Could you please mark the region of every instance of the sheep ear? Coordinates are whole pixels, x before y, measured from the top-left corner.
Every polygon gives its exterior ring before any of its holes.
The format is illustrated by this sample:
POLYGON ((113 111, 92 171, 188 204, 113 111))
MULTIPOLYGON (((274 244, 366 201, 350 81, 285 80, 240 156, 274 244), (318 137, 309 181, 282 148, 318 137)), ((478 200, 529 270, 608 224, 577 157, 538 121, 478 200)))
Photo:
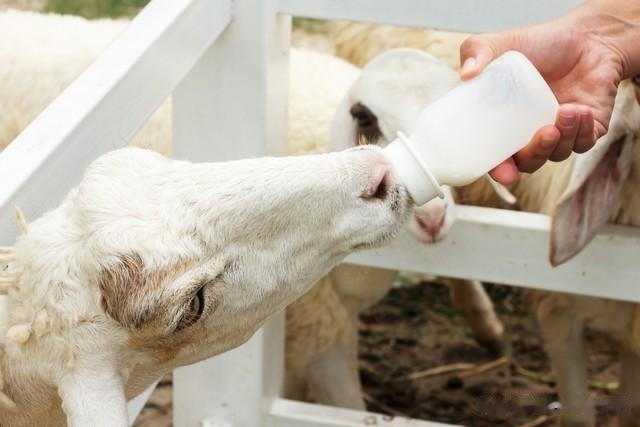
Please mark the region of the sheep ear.
POLYGON ((630 170, 632 155, 632 143, 633 137, 624 131, 620 132, 620 126, 614 126, 613 120, 610 132, 598 141, 596 145, 591 151, 577 157, 568 188, 563 195, 553 214, 550 239, 550 261, 553 266, 560 265, 575 256, 592 240, 598 231, 610 218, 630 170))
POLYGON ((509 205, 515 205, 518 199, 504 186, 496 181, 488 174, 486 174, 485 177, 488 181, 496 194, 502 201, 509 205))

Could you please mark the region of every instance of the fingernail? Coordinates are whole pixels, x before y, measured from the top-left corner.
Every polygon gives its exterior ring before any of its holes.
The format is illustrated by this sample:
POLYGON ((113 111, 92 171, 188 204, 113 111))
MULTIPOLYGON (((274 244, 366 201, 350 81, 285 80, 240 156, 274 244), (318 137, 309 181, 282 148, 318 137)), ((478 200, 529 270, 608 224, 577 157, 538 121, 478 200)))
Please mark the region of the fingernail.
POLYGON ((475 68, 476 64, 476 59, 472 57, 466 59, 461 69, 461 75, 464 75, 470 72, 475 68))
POLYGON ((569 127, 573 126, 576 122, 577 118, 575 114, 567 114, 569 115, 560 114, 559 119, 559 124, 563 127, 569 127))

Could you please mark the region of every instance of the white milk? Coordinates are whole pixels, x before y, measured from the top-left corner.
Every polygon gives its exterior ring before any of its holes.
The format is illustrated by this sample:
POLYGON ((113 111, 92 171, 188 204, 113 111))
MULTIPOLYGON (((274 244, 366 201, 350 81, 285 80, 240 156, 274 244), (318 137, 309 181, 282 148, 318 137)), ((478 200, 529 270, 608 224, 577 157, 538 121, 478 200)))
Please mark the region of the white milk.
POLYGON ((413 134, 408 138, 401 134, 384 151, 417 204, 422 204, 441 194, 440 185, 446 184, 456 186, 466 185, 476 180, 525 146, 537 130, 546 125, 554 123, 558 105, 554 95, 542 77, 526 57, 518 52, 512 51, 504 54, 495 60, 477 77, 461 84, 427 107, 420 114, 413 134))

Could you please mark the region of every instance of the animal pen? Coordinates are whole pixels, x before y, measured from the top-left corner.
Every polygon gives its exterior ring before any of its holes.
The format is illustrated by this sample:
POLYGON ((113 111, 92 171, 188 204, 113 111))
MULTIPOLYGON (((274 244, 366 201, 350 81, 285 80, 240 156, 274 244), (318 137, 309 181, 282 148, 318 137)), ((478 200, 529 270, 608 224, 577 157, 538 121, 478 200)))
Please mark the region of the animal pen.
MULTIPOLYGON (((13 217, 15 203, 20 205, 28 218, 35 218, 56 204, 79 179, 87 164, 103 153, 126 145, 142 124, 169 95, 173 96, 175 157, 199 161, 220 161, 257 156, 286 154, 288 59, 292 16, 350 20, 468 32, 496 31, 558 16, 576 6, 577 0, 232 0, 153 0, 99 59, 39 116, 0 156, 0 244, 12 244, 19 230, 13 217)), ((429 247, 403 236, 386 248, 359 253, 347 259, 352 263, 640 302, 640 294, 637 290, 640 268, 635 256, 640 245, 640 230, 609 225, 584 252, 562 267, 552 268, 547 261, 549 218, 542 215, 463 206, 457 210, 457 222, 443 243, 429 247)), ((201 363, 174 371, 174 422, 175 426, 241 427, 250 426, 307 427, 372 425, 381 426, 436 426, 441 424, 302 403, 279 398, 283 374, 284 323, 282 314, 274 318, 241 347, 201 363)), ((152 390, 129 404, 132 422, 152 390)))

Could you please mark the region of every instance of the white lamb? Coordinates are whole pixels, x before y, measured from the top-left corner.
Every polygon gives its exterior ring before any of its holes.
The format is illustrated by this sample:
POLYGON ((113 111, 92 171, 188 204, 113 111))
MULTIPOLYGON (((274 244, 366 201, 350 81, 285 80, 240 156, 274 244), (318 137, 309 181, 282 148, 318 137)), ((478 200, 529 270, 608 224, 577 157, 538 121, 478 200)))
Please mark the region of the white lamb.
MULTIPOLYGON (((624 225, 640 226, 640 87, 629 80, 620 85, 609 133, 599 140, 595 148, 560 165, 552 165, 529 177, 521 185, 528 195, 527 199, 520 198, 520 205, 524 210, 552 214, 552 223, 550 260, 555 265, 565 262, 585 247, 595 235, 601 226, 608 222, 624 225)), ((556 371, 558 391, 562 405, 559 424, 564 427, 591 427, 595 425, 594 409, 589 399, 587 384, 587 361, 583 346, 583 333, 587 327, 607 333, 619 342, 622 367, 618 395, 618 417, 620 427, 640 426, 640 304, 566 294, 536 292, 535 297, 535 312, 544 335, 546 347, 556 371)), ((524 191, 515 189, 516 194, 524 191)))
MULTIPOLYGON (((80 17, 13 11, 0 12, 0 59, 4 65, 0 69, 0 149, 5 147, 65 88, 90 64, 127 25, 127 21, 100 20, 90 21, 80 17)), ((319 153, 327 150, 333 115, 345 92, 358 75, 359 70, 343 61, 322 54, 293 48, 290 57, 289 139, 291 154, 319 153)), ((172 151, 172 141, 171 102, 167 101, 151 117, 132 141, 131 145, 152 149, 170 157, 172 151)))
MULTIPOLYGON (((368 267, 343 265, 336 268, 316 287, 287 309, 286 395, 298 399, 314 400, 321 403, 358 409, 364 408, 357 363, 357 329, 359 312, 378 302, 391 288, 398 272, 368 267)), ((331 144, 333 149, 338 150, 365 144, 387 145, 399 130, 410 133, 420 110, 460 82, 455 72, 445 64, 425 53, 414 49, 395 49, 379 56, 367 65, 342 102, 336 114, 331 144)), ((478 341, 492 351, 501 351, 504 328, 497 318, 490 300, 479 282, 453 279, 444 279, 450 288, 454 306, 466 319, 478 341)), ((445 200, 435 200, 415 210, 409 228, 417 239, 428 245, 443 239, 455 218, 453 191, 447 187, 445 200)), ((481 180, 472 191, 465 192, 467 198, 474 195, 498 200, 489 181, 481 180)))
MULTIPOLYGON (((588 244, 602 224, 610 220, 618 224, 640 226, 640 197, 639 193, 640 145, 636 143, 640 135, 640 90, 635 82, 625 81, 621 85, 609 133, 599 141, 595 149, 562 163, 549 163, 533 175, 524 175, 510 190, 518 198, 517 209, 553 215, 553 224, 551 238, 551 262, 556 265, 567 260, 588 244)), ((561 426, 594 426, 594 418, 586 383, 586 356, 583 350, 583 331, 587 327, 607 332, 620 341, 622 366, 620 397, 620 425, 625 426, 638 426, 640 402, 640 305, 574 295, 532 291, 535 313, 540 323, 548 352, 556 371, 558 388, 563 407, 559 420, 561 426)), ((371 117, 357 122, 374 123, 379 127, 377 131, 365 126, 361 134, 377 135, 384 144, 389 139, 379 130, 388 125, 392 130, 403 120, 396 118, 404 111, 412 111, 419 107, 418 99, 411 95, 419 90, 407 79, 384 79, 381 74, 373 82, 384 87, 385 83, 402 85, 405 90, 390 89, 387 95, 394 93, 398 96, 385 102, 355 99, 368 108, 371 117)), ((455 201, 484 206, 503 207, 485 182, 479 181, 471 187, 455 190, 455 201)), ((431 68, 416 61, 404 63, 408 69, 413 62, 416 76, 426 76, 431 68)), ((377 92, 371 88, 363 93, 370 98, 377 92)), ((399 75, 397 69, 390 74, 399 75)))
MULTIPOLYGON (((637 142, 640 137, 640 90, 637 84, 626 80, 621 85, 609 133, 599 141, 595 149, 562 163, 549 163, 533 175, 523 175, 519 182, 509 188, 519 201, 512 208, 553 215, 550 260, 556 265, 572 257, 591 240, 601 225, 610 220, 618 224, 640 226, 640 146, 637 142)), ((640 305, 574 295, 532 291, 535 312, 541 327, 549 355, 556 370, 558 389, 563 407, 559 420, 561 426, 581 427, 594 426, 594 416, 586 383, 586 358, 582 342, 584 329, 588 327, 607 332, 620 341, 622 367, 620 397, 620 424, 625 427, 638 425, 640 402, 640 305)), ((397 128, 407 121, 401 115, 421 107, 420 100, 425 95, 413 96, 420 89, 396 70, 390 73, 401 78, 384 78, 382 72, 372 84, 378 86, 391 85, 385 95, 376 100, 377 90, 371 89, 362 92, 362 99, 352 99, 370 109, 365 118, 359 117, 364 108, 358 107, 355 118, 362 129, 355 130, 367 138, 372 135, 384 144, 397 128), (401 85, 403 89, 393 88, 392 85, 401 85), (371 123, 378 127, 372 130, 371 123), (381 132, 386 126, 389 131, 381 132)), ((507 208, 492 192, 486 182, 479 181, 468 188, 456 189, 454 198, 458 203, 507 208)), ((424 78, 432 68, 415 60, 413 64, 418 87, 437 84, 438 80, 430 81, 424 78), (426 81, 420 83, 421 75, 426 81)), ((447 83, 446 76, 438 78, 447 83)), ((411 62, 406 62, 405 67, 410 68, 411 62)))
POLYGON ((79 186, 72 190, 60 206, 33 222, 12 248, 2 248, 2 287, 7 294, 4 307, 6 318, 0 336, 3 353, 0 363, 3 380, 0 426, 90 426, 128 426, 126 401, 178 366, 194 363, 242 344, 272 314, 279 311, 307 291, 321 276, 351 251, 384 243, 395 235, 409 214, 409 199, 381 152, 372 148, 332 154, 195 164, 171 160, 147 150, 128 148, 105 155, 91 165, 79 186), (384 184, 384 196, 376 190, 384 184))
MULTIPOLYGON (((127 25, 126 21, 101 20, 91 21, 78 17, 9 10, 0 12, 0 57, 3 64, 0 68, 0 150, 5 147, 63 90, 90 64, 127 25)), ((133 142, 136 146, 153 149, 167 156, 171 156, 171 105, 167 101, 148 121, 133 142)))

